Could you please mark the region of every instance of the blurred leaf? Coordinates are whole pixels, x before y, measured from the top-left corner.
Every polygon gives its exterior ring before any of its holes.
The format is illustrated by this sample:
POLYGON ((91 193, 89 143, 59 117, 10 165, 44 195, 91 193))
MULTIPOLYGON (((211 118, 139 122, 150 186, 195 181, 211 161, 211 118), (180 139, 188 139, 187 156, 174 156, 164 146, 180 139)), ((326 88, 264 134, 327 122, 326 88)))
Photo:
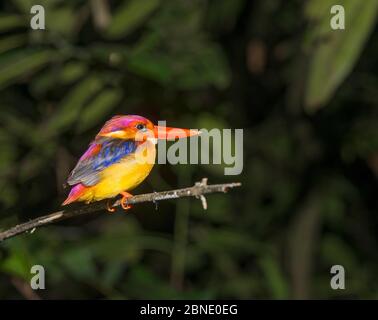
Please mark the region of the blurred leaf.
POLYGON ((209 7, 208 11, 209 15, 207 23, 208 22, 211 27, 218 31, 219 30, 230 30, 235 24, 237 18, 243 8, 245 0, 235 0, 231 1, 227 0, 214 0, 209 2, 209 7))
MULTIPOLYGON (((145 47, 142 46, 133 51, 128 60, 128 66, 130 70, 143 77, 149 78, 162 84, 169 85, 182 89, 197 89, 211 85, 219 89, 225 88, 229 85, 230 77, 230 73, 226 62, 221 51, 217 46, 210 44, 200 44, 198 49, 194 52, 161 52, 157 49, 153 49, 149 46, 145 47)), ((150 45, 156 45, 153 41, 150 45)))
POLYGON ((0 32, 5 32, 18 27, 23 27, 21 26, 27 27, 27 20, 23 19, 25 18, 19 15, 12 15, 8 14, 6 15, 0 15, 0 32))
MULTIPOLYGON (((11 112, 1 112, 0 117, 2 126, 7 130, 8 142, 12 143, 16 148, 16 146, 13 142, 15 139, 19 142, 24 141, 28 143, 33 141, 34 137, 34 131, 35 127, 34 123, 23 115, 11 112)), ((3 111, 6 111, 5 106, 3 111)))
POLYGON ((4 37, 1 39, 0 40, 0 54, 1 54, 9 50, 19 47, 23 44, 24 44, 26 40, 26 36, 23 34, 19 34, 21 35, 15 35, 4 37))
POLYGON ((75 25, 75 16, 76 8, 67 6, 65 7, 61 7, 58 9, 49 10, 46 14, 46 22, 47 30, 61 34, 66 35, 70 35, 74 31, 75 25))
POLYGON ((117 103, 121 100, 122 96, 121 90, 113 89, 106 89, 97 95, 98 96, 89 104, 85 107, 80 117, 77 128, 78 128, 78 132, 82 132, 96 125, 106 116, 108 112, 114 108, 117 103))
POLYGON ((82 247, 84 246, 96 255, 100 261, 107 263, 123 263, 128 265, 132 265, 139 261, 144 250, 153 250, 167 252, 171 252, 171 242, 157 235, 149 235, 145 233, 141 233, 139 230, 140 227, 135 219, 126 219, 128 220, 112 218, 114 219, 103 227, 101 238, 94 238, 82 243, 82 247))
POLYGON ((211 199, 207 199, 208 207, 206 211, 206 215, 204 218, 204 211, 200 201, 195 204, 196 211, 193 207, 193 213, 199 218, 203 218, 209 221, 217 223, 225 223, 230 222, 234 220, 234 216, 232 214, 233 208, 232 204, 227 197, 220 195, 212 195, 211 199))
POLYGON ((25 13, 30 14, 30 10, 32 6, 36 4, 41 5, 45 8, 45 10, 52 8, 58 4, 63 2, 65 0, 39 0, 37 4, 34 0, 12 0, 12 1, 18 8, 21 12, 25 13))
POLYGON ((12 136, 6 131, 0 128, 0 143, 1 147, 0 156, 0 203, 4 205, 7 208, 15 204, 17 199, 17 191, 14 182, 12 178, 13 165, 16 160, 18 151, 17 146, 13 143, 12 136))
POLYGON ((101 61, 103 63, 113 67, 118 66, 122 67, 125 57, 129 51, 129 47, 120 43, 114 43, 110 44, 106 43, 99 43, 93 45, 89 47, 88 51, 89 51, 92 58, 97 61, 101 61))
POLYGON ((0 143, 2 147, 1 146, 0 159, 0 174, 5 172, 9 168, 11 164, 15 159, 17 150, 16 146, 12 142, 12 138, 10 134, 2 128, 0 128, 0 143))
POLYGON ((30 269, 31 265, 29 260, 29 256, 26 245, 22 239, 13 239, 11 243, 6 244, 7 248, 11 249, 9 256, 2 260, 0 260, 0 270, 9 274, 20 277, 25 280, 30 280, 30 269))
POLYGON ((67 127, 73 123, 77 118, 85 104, 102 86, 102 82, 100 78, 96 76, 89 76, 78 84, 70 91, 62 102, 58 107, 58 110, 50 120, 46 128, 42 129, 48 131, 46 132, 54 133, 67 127))
POLYGON ((99 240, 89 241, 87 245, 88 248, 96 253, 96 255, 101 261, 108 262, 116 263, 133 264, 137 262, 141 257, 141 253, 140 246, 137 242, 134 237, 125 233, 125 235, 108 235, 99 240), (118 245, 122 242, 122 246, 118 245))
POLYGON ((210 252, 215 255, 221 252, 227 252, 231 255, 237 255, 241 252, 245 253, 254 253, 258 251, 262 248, 262 244, 259 243, 252 238, 248 234, 241 232, 236 232, 230 229, 224 229, 220 230, 212 228, 201 228, 199 227, 194 230, 193 234, 195 238, 199 241, 198 246, 210 252))
POLYGON ((69 271, 71 275, 79 279, 94 280, 96 279, 97 271, 93 259, 93 255, 91 251, 84 247, 77 247, 66 250, 62 253, 60 258, 64 267, 69 271))
POLYGON ((42 67, 47 64, 51 60, 56 58, 52 51, 48 50, 42 50, 27 49, 23 50, 19 50, 18 52, 12 52, 12 54, 4 54, 0 59, 0 90, 13 82, 17 81, 20 77, 24 77, 30 74, 34 71, 42 67))
POLYGON ((109 38, 118 38, 124 36, 128 34, 140 25, 160 4, 160 0, 146 0, 142 1, 136 0, 130 0, 123 5, 119 8, 117 8, 112 20, 108 28, 106 33, 109 38))
POLYGON ((0 265, 0 267, 1 271, 17 276, 18 276, 26 280, 28 280, 30 276, 30 271, 27 267, 28 263, 27 259, 20 253, 16 251, 14 251, 12 255, 3 261, 0 265))
POLYGON ((345 9, 345 30, 332 30, 329 24, 332 16, 329 10, 335 4, 333 0, 312 0, 307 3, 306 14, 311 19, 316 19, 317 25, 310 30, 310 38, 313 39, 313 45, 307 77, 305 96, 305 106, 308 111, 314 111, 326 103, 332 96, 334 92, 340 85, 353 68, 374 25, 377 17, 378 3, 376 0, 367 0, 363 1, 347 0, 339 1, 338 4, 343 5, 345 9))
POLYGON ((288 299, 289 295, 288 284, 286 280, 284 275, 280 269, 280 266, 277 260, 270 256, 265 256, 260 262, 261 267, 267 281, 267 283, 271 291, 271 295, 273 299, 288 299))
POLYGON ((4 180, 6 179, 2 179, 0 182, 0 201, 3 206, 7 209, 10 208, 16 204, 18 199, 19 199, 18 195, 18 191, 16 186, 10 179, 4 180))
MULTIPOLYGON (((46 168, 46 162, 54 156, 57 148, 56 141, 51 141, 45 142, 42 146, 39 142, 48 136, 44 136, 39 138, 39 140, 35 139, 38 144, 36 144, 40 146, 40 149, 29 152, 30 153, 24 156, 17 171, 18 177, 20 183, 26 183, 26 181, 39 174, 46 168)), ((40 192, 39 197, 43 195, 40 192)), ((29 191, 28 196, 31 195, 29 191)))
POLYGON ((68 84, 73 82, 77 80, 84 75, 88 68, 84 63, 80 62, 72 61, 74 62, 68 62, 64 67, 62 70, 60 77, 60 81, 64 84, 68 84))
POLYGON ((122 274, 124 270, 124 263, 122 262, 112 262, 107 264, 103 273, 101 277, 101 281, 104 286, 110 287, 114 287, 117 283, 121 277, 122 274))
POLYGON ((229 127, 229 125, 225 119, 213 113, 207 112, 201 112, 200 117, 196 118, 196 127, 203 129, 202 128, 209 130, 214 129, 212 128, 224 129, 229 127))
POLYGON ((133 298, 142 296, 148 299, 158 299, 164 297, 167 299, 172 298, 177 298, 177 295, 174 289, 171 288, 167 283, 163 281, 149 269, 141 265, 137 267, 132 269, 130 274, 126 282, 127 292, 131 294, 133 298))
POLYGON ((34 95, 41 95, 46 94, 46 92, 54 88, 64 85, 70 84, 78 80, 86 74, 88 70, 88 68, 84 63, 80 62, 73 61, 69 62, 62 66, 61 65, 57 66, 55 65, 34 77, 34 81, 30 84, 31 90, 34 95))
POLYGON ((348 162, 352 162, 358 157, 367 158, 377 150, 378 150, 378 135, 376 134, 377 130, 377 118, 369 116, 360 119, 346 132, 341 149, 342 157, 348 162))
POLYGON ((130 57, 128 61, 128 66, 130 70, 136 73, 140 76, 151 79, 163 84, 167 84, 172 78, 173 71, 171 67, 171 59, 166 55, 155 53, 142 52, 137 54, 130 57))
POLYGON ((179 58, 174 65, 176 75, 175 79, 177 87, 187 89, 196 89, 210 85, 212 85, 219 89, 224 89, 229 85, 230 79, 230 72, 226 61, 221 50, 218 46, 212 44, 208 44, 197 50, 190 55, 184 55, 179 58))
POLYGON ((341 239, 332 234, 324 235, 321 245, 321 252, 326 264, 330 266, 335 265, 342 265, 348 270, 355 269, 359 267, 358 259, 357 258, 352 247, 341 239))
POLYGON ((254 299, 256 297, 253 293, 258 285, 258 278, 254 277, 249 273, 239 273, 235 276, 231 278, 233 279, 229 281, 223 281, 217 285, 218 289, 216 293, 217 297, 227 298, 227 297, 236 295, 241 299, 250 299, 251 295, 254 299))

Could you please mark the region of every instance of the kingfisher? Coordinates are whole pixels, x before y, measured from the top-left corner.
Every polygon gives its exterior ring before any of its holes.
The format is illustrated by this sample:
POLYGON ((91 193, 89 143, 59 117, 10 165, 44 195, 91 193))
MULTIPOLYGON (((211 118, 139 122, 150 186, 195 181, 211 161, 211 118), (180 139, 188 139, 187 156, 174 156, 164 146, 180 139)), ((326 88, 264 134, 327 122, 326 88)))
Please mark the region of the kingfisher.
MULTIPOLYGON (((127 199, 133 195, 128 192, 140 184, 150 173, 155 163, 156 153, 156 144, 158 139, 168 139, 183 138, 198 135, 200 130, 176 128, 154 125, 150 120, 138 115, 117 115, 107 121, 91 143, 86 151, 81 157, 66 181, 72 188, 67 198, 61 205, 67 205, 74 202, 82 202, 89 203, 122 195, 121 202, 121 207, 126 210, 132 207, 127 204, 127 199)), ((110 213, 116 209, 110 207, 108 202, 107 208, 110 213)))

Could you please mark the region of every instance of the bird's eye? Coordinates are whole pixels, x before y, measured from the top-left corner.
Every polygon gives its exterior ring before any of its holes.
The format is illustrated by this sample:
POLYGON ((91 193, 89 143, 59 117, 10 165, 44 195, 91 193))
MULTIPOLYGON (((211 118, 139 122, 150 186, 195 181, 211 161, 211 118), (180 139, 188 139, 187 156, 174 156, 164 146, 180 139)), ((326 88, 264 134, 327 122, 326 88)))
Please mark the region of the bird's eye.
POLYGON ((145 125, 140 123, 141 124, 137 124, 136 127, 138 130, 142 130, 145 129, 145 125))

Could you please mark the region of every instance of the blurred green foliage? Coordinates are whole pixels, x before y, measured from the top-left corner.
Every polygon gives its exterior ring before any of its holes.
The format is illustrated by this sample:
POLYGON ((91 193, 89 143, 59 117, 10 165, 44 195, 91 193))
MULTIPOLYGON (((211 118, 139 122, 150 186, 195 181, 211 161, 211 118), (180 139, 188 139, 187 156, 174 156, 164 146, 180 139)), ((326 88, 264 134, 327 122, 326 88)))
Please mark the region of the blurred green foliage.
POLYGON ((330 8, 335 4, 333 0, 320 0, 307 2, 306 14, 309 20, 313 21, 314 25, 309 32, 308 39, 310 44, 308 49, 310 58, 305 102, 308 109, 312 109, 317 108, 329 100, 334 91, 340 84, 353 67, 355 61, 359 56, 367 38, 375 24, 378 8, 378 2, 375 0, 359 1, 351 0, 346 0, 342 2, 345 13, 345 21, 349 27, 346 32, 335 32, 330 27, 330 8), (314 51, 314 42, 318 42, 314 51))
POLYGON ((148 180, 134 193, 188 186, 205 176, 212 182, 242 181, 243 187, 226 195, 208 196, 208 210, 204 212, 199 201, 188 199, 159 203, 157 212, 152 204, 140 204, 128 213, 104 214, 78 218, 0 243, 0 298, 27 298, 31 296, 14 283, 14 279, 29 282, 31 265, 40 264, 46 268, 46 290, 36 293, 43 298, 104 298, 109 299, 154 298, 378 298, 378 239, 377 234, 378 120, 377 77, 378 35, 376 28, 377 1, 338 0, 346 9, 346 31, 329 31, 331 1, 237 0, 113 0, 50 0, 38 1, 46 10, 46 30, 30 30, 32 0, 11 0, 1 2, 0 27, 0 231, 19 222, 57 210, 68 191, 63 186, 69 171, 104 122, 114 114, 140 114, 154 121, 165 119, 171 125, 196 128, 244 128, 244 172, 239 176, 223 176, 223 166, 211 165, 156 166, 148 180), (333 291, 330 287, 330 267, 335 264, 344 265, 346 272, 346 290, 333 291))

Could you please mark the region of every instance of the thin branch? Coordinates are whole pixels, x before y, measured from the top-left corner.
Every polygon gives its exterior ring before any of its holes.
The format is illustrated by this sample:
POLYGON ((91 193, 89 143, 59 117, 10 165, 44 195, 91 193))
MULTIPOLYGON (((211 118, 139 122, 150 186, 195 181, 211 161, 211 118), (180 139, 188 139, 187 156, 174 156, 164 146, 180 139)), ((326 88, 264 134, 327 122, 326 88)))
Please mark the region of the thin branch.
MULTIPOLYGON (((184 197, 195 197, 201 200, 201 201, 205 210, 206 208, 206 200, 204 196, 205 194, 216 193, 226 193, 228 189, 241 186, 241 183, 231 183, 208 185, 206 177, 201 182, 197 182, 194 186, 186 188, 145 194, 136 195, 127 199, 127 204, 134 204, 146 202, 153 202, 184 197)), ((106 209, 106 202, 103 201, 90 204, 74 209, 69 209, 63 210, 39 217, 24 223, 18 225, 0 233, 0 242, 4 240, 29 231, 33 233, 35 229, 46 225, 81 215, 100 211, 106 209)), ((116 207, 120 205, 120 198, 112 204, 112 207, 116 207)))
POLYGON ((94 24, 97 29, 102 31, 106 29, 106 28, 109 24, 111 20, 111 16, 109 7, 109 3, 105 0, 91 0, 91 9, 93 17, 94 24))
POLYGON ((22 279, 17 277, 11 277, 10 281, 23 297, 28 300, 42 300, 40 296, 32 289, 29 283, 22 279))

